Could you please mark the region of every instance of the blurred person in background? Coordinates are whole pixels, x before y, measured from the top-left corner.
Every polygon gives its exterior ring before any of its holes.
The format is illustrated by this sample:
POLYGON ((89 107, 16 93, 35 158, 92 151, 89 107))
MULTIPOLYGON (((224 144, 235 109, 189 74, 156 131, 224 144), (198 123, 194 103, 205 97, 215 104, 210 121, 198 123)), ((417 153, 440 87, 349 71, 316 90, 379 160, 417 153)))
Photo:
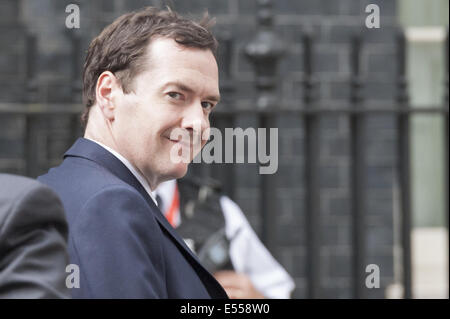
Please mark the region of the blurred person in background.
POLYGON ((224 288, 231 299, 275 298, 280 299, 290 298, 291 293, 295 286, 293 280, 285 270, 274 258, 261 242, 238 205, 228 197, 222 194, 220 185, 215 180, 198 178, 189 174, 184 178, 165 182, 160 185, 155 192, 159 207, 168 220, 197 255, 202 263, 215 277, 224 288))
POLYGON ((34 180, 25 177, 6 174, 0 174, 0 299, 9 298, 69 298, 70 295, 65 283, 66 277, 66 268, 69 262, 67 247, 68 226, 65 219, 63 207, 57 195, 49 188, 34 180))

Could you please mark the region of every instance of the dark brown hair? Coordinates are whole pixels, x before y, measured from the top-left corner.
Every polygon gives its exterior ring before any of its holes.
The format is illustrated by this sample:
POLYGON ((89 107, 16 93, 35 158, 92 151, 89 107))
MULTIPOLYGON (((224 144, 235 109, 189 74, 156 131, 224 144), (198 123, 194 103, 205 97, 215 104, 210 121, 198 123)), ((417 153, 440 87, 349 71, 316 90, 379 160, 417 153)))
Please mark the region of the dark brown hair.
POLYGON ((170 9, 162 10, 152 7, 148 7, 140 10, 122 15, 104 29, 90 44, 85 61, 83 71, 83 97, 86 107, 81 117, 82 125, 86 126, 88 119, 90 107, 95 104, 96 94, 96 86, 98 78, 103 71, 110 71, 117 77, 125 93, 130 93, 133 80, 143 69, 145 65, 145 55, 149 42, 156 36, 174 39, 178 43, 184 46, 211 50, 216 57, 218 43, 209 29, 215 22, 205 13, 201 21, 197 22, 182 17, 170 9))

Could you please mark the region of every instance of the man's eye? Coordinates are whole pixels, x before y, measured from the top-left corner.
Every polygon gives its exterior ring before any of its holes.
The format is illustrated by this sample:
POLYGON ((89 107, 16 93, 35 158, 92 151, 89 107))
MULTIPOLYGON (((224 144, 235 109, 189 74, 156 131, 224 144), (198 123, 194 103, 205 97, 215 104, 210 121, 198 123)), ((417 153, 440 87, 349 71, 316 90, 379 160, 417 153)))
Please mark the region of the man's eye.
POLYGON ((172 98, 176 99, 180 99, 182 98, 182 94, 181 94, 177 92, 169 92, 168 95, 172 98))
POLYGON ((209 102, 204 101, 206 102, 202 102, 201 104, 203 108, 207 109, 211 109, 215 106, 211 103, 209 102))

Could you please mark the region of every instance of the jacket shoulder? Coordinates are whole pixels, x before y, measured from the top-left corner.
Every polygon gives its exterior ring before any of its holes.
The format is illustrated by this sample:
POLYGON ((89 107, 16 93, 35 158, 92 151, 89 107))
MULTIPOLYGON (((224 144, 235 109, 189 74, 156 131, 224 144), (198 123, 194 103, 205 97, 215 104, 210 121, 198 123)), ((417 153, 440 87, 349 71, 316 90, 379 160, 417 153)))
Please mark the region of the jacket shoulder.
POLYGON ((2 187, 2 192, 0 192, 0 222, 4 227, 13 221, 18 222, 22 225, 33 222, 41 222, 52 221, 64 222, 64 216, 60 199, 51 188, 33 179, 23 176, 4 174, 0 174, 0 184, 8 187, 2 187), (39 209, 46 206, 47 210, 39 209), (33 213, 37 211, 41 212, 39 214, 33 213))

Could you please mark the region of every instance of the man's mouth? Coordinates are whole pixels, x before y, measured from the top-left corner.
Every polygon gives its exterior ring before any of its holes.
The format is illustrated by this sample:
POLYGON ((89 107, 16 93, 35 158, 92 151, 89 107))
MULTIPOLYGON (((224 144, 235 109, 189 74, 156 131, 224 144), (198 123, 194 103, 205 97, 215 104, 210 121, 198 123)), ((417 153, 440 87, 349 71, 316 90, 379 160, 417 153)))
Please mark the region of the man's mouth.
POLYGON ((168 138, 168 140, 176 144, 179 144, 183 147, 187 148, 191 148, 192 146, 193 145, 189 142, 191 141, 186 141, 182 139, 178 139, 178 140, 168 138))

